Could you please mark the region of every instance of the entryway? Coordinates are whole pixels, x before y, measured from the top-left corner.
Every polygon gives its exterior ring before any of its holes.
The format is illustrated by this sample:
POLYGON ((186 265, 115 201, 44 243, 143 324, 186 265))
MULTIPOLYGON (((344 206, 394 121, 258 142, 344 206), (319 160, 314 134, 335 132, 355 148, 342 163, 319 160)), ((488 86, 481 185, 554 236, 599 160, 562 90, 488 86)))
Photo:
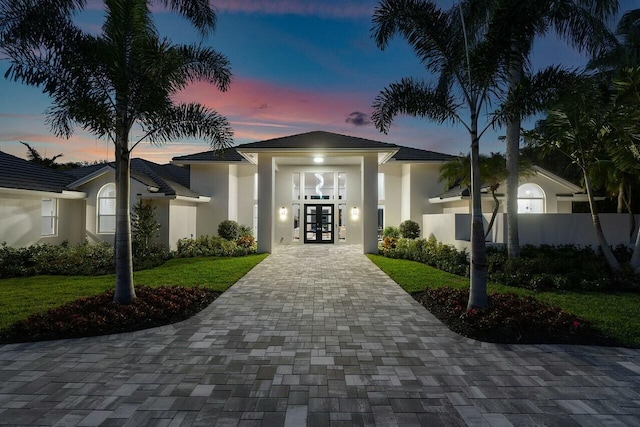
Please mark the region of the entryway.
POLYGON ((334 205, 330 204, 304 204, 304 243, 334 243, 334 205))

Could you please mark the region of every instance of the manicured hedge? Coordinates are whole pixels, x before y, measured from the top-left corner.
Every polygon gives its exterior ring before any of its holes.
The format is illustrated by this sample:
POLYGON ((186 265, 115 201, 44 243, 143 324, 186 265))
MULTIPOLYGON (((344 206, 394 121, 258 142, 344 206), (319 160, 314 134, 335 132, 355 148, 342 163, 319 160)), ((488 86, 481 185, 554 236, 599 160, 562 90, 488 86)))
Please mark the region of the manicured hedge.
MULTIPOLYGON (((522 248, 520 259, 509 259, 505 248, 487 247, 488 271, 488 279, 493 282, 535 290, 553 289, 568 290, 610 290, 619 291, 640 290, 640 282, 631 275, 615 278, 610 272, 606 262, 601 254, 588 247, 579 247, 570 245, 556 246, 543 245, 538 247, 527 245, 522 248)), ((379 252, 386 257, 414 260, 457 275, 469 276, 469 255, 465 250, 459 251, 454 247, 437 242, 435 238, 427 239, 384 239, 379 252)), ((615 249, 620 260, 630 256, 626 248, 620 247, 615 249)))
POLYGON ((187 238, 178 240, 177 246, 176 257, 220 256, 243 256, 255 253, 256 251, 255 239, 250 236, 243 236, 238 238, 238 240, 228 240, 221 237, 204 235, 194 239, 187 238))

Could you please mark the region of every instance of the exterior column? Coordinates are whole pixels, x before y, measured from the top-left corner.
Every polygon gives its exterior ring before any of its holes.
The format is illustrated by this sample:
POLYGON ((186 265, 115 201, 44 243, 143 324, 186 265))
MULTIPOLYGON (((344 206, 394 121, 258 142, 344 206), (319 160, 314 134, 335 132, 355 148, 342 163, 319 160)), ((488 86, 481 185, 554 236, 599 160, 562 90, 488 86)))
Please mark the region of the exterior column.
POLYGON ((272 252, 273 238, 273 231, 274 191, 274 172, 275 174, 274 160, 272 154, 258 153, 258 220, 257 253, 268 253, 272 252))
POLYGON ((361 164, 362 186, 362 234, 363 252, 376 254, 378 253, 377 224, 378 194, 377 183, 378 185, 378 157, 377 153, 368 153, 363 155, 361 164))

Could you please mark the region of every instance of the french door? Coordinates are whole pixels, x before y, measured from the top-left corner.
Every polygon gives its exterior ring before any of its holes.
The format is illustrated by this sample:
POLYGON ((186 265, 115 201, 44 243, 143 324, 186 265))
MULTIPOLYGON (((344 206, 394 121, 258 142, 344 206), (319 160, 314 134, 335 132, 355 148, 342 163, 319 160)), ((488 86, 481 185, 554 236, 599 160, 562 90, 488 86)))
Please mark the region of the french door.
POLYGON ((334 205, 318 204, 304 204, 304 243, 334 243, 334 205))

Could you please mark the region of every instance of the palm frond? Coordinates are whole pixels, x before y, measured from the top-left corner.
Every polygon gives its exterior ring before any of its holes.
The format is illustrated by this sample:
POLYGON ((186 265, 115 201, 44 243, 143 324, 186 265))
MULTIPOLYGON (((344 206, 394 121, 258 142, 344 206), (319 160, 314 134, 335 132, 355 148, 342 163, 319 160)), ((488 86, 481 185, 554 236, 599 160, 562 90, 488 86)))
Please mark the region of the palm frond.
POLYGON ((180 14, 186 18, 204 35, 208 34, 214 31, 216 27, 216 17, 215 12, 210 3, 209 0, 160 0, 163 5, 180 14))
POLYGON ((226 118, 213 110, 196 103, 173 105, 163 111, 152 112, 142 117, 141 124, 150 143, 159 144, 168 141, 191 137, 206 140, 215 149, 223 149, 229 147, 233 142, 233 132, 226 118))
POLYGON ((440 123, 448 121, 455 122, 462 122, 456 112, 460 106, 449 93, 437 91, 428 86, 425 82, 416 80, 412 78, 404 78, 399 82, 393 83, 383 90, 376 98, 372 106, 374 110, 371 117, 377 129, 387 134, 394 117, 400 114, 405 114, 420 117, 425 117, 440 123))

